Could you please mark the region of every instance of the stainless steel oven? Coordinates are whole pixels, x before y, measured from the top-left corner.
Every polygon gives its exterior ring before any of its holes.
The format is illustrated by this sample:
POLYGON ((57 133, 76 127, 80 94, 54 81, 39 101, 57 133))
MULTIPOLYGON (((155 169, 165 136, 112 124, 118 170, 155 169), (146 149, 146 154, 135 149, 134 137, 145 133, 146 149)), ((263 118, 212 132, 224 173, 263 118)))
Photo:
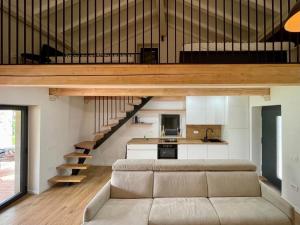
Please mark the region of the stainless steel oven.
POLYGON ((177 144, 158 144, 158 159, 177 159, 178 157, 178 151, 177 144))

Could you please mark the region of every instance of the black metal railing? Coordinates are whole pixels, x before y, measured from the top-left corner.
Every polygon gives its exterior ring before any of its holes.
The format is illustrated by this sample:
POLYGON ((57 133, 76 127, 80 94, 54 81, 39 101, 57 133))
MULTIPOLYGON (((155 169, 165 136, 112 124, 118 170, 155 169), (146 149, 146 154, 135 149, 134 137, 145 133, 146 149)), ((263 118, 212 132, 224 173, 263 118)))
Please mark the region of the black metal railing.
POLYGON ((300 63, 299 33, 287 33, 283 28, 285 19, 297 0, 0 0, 0 64, 82 64, 86 63, 99 64, 133 64, 142 63, 146 64, 167 63, 300 63))

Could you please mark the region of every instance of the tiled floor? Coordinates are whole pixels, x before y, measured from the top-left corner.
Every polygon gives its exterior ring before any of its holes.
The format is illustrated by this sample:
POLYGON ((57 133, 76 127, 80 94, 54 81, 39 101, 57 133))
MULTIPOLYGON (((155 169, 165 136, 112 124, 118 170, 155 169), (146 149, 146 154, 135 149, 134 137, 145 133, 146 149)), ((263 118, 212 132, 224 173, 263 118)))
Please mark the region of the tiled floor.
POLYGON ((15 194, 15 186, 14 188, 15 182, 15 169, 14 152, 10 151, 0 155, 0 202, 1 202, 15 194))

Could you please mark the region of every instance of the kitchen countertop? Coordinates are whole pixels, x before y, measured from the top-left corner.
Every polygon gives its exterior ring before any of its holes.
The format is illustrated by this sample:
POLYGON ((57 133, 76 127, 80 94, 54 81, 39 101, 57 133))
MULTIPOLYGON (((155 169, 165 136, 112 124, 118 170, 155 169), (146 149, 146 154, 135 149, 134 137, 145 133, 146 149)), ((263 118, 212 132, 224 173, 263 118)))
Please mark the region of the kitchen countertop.
POLYGON ((222 140, 222 142, 204 142, 201 140, 197 140, 182 138, 177 138, 177 142, 165 142, 164 139, 169 139, 167 138, 133 138, 126 144, 196 144, 215 145, 228 145, 228 142, 222 140))

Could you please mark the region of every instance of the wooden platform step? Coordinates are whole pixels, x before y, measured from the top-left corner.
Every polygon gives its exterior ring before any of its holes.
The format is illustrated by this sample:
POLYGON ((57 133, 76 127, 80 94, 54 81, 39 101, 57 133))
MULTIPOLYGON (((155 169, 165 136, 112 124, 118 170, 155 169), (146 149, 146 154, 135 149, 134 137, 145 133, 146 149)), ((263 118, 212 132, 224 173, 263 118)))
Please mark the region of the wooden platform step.
POLYGON ((63 164, 59 166, 58 165, 57 169, 74 169, 85 170, 89 168, 89 165, 85 164, 63 164))
POLYGON ((126 103, 133 106, 138 105, 139 105, 143 102, 140 100, 134 100, 133 102, 131 101, 128 103, 126 103))
POLYGON ((79 183, 83 181, 87 176, 83 175, 75 175, 77 176, 73 175, 75 176, 56 176, 48 180, 49 182, 54 184, 59 183, 79 183))
POLYGON ((92 155, 81 153, 77 152, 73 152, 71 153, 70 153, 64 156, 66 158, 87 158, 85 159, 89 158, 92 158, 92 155))
POLYGON ((73 146, 75 146, 75 148, 84 149, 93 150, 96 143, 95 141, 84 141, 79 143, 73 146))

